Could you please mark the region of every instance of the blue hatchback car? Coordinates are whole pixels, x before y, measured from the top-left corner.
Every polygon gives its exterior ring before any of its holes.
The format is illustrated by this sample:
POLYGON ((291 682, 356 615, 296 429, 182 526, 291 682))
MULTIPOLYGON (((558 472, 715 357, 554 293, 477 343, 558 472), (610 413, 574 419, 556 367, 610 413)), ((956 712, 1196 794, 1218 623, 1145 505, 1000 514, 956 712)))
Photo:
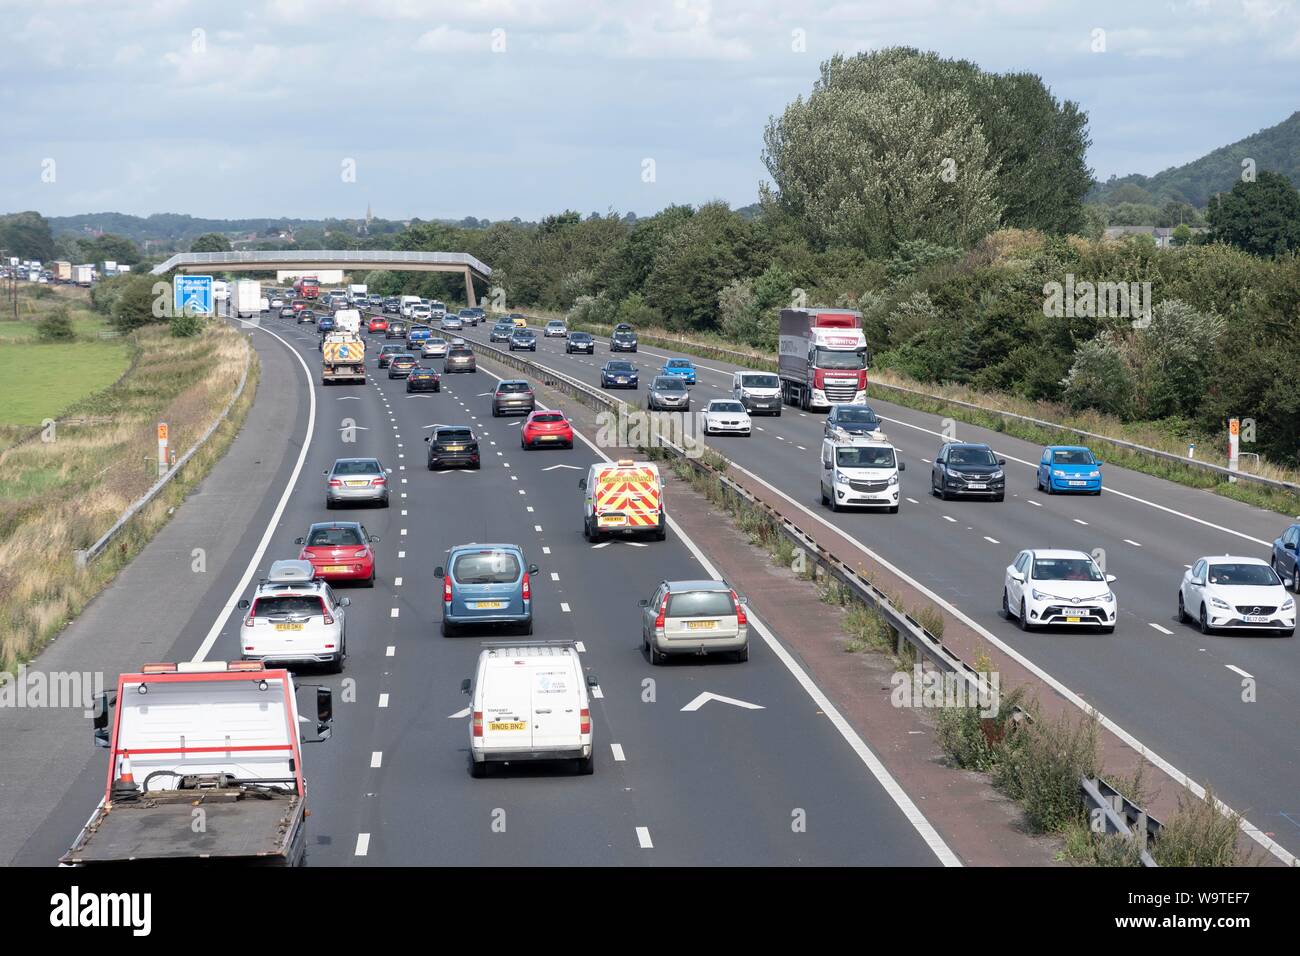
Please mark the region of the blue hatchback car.
POLYGON ((1045 447, 1037 468, 1037 487, 1050 494, 1061 492, 1078 492, 1100 495, 1102 490, 1101 463, 1087 447, 1058 445, 1045 447))
POLYGON ((666 364, 661 368, 659 374, 666 376, 673 376, 683 378, 690 385, 696 384, 696 371, 691 360, 682 358, 668 359, 666 364))
POLYGON ((532 602, 530 576, 538 572, 536 565, 526 564, 521 547, 513 544, 485 544, 471 543, 450 548, 446 566, 436 568, 435 575, 443 580, 443 612, 441 632, 444 637, 454 635, 460 628, 473 625, 513 625, 529 635, 533 630, 532 602))

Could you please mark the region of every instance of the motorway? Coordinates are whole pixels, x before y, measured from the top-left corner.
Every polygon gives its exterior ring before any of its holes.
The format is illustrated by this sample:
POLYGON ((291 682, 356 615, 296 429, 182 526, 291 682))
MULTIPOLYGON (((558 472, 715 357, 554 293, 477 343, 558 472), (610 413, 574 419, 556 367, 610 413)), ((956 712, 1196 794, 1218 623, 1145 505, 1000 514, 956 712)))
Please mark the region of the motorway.
MULTIPOLYGON (((904 497, 899 515, 864 511, 833 513, 819 504, 819 455, 824 413, 805 413, 787 406, 780 417, 755 417, 753 437, 713 436, 708 444, 779 491, 808 517, 831 523, 958 611, 993 643, 1034 664, 1051 681, 1097 708, 1111 724, 1141 742, 1166 768, 1199 781, 1276 841, 1281 860, 1300 852, 1300 750, 1295 743, 1300 714, 1300 644, 1294 639, 1258 636, 1204 635, 1176 620, 1177 587, 1185 569, 1201 555, 1232 553, 1268 557, 1271 541, 1287 523, 1282 517, 1220 496, 1106 465, 1103 496, 1049 496, 1035 489, 1034 470, 1042 447, 959 422, 955 438, 988 442, 1007 463, 1006 501, 941 501, 928 493, 931 462, 942 441, 942 418, 873 399, 890 439, 909 468, 901 477, 904 497), (1115 574, 1120 616, 1114 635, 1070 631, 1022 632, 1000 612, 1004 568, 1026 547, 1098 550, 1107 572, 1115 574), (1256 698, 1248 701, 1245 685, 1254 684, 1256 698)), ((633 361, 641 371, 641 389, 608 393, 643 408, 647 383, 670 354, 654 346, 609 356, 606 340, 599 338, 596 355, 565 355, 562 338, 544 338, 537 324, 539 352, 518 354, 598 387, 600 367, 611 357, 633 361)), ((700 383, 693 388, 693 411, 717 397, 729 397, 734 365, 694 358, 700 383)), ((486 344, 490 323, 461 334, 486 344)))
MULTIPOLYGON (((302 442, 302 459, 279 509, 272 500, 246 502, 267 517, 205 587, 201 610, 170 647, 171 659, 238 659, 239 613, 231 608, 275 559, 297 556, 295 541, 312 521, 358 519, 379 539, 376 587, 339 589, 354 602, 348 610, 348 658, 343 675, 302 674, 335 687, 335 736, 306 750, 309 865, 552 864, 661 865, 934 865, 956 861, 889 776, 878 777, 797 678, 796 667, 755 634, 748 663, 686 660, 653 669, 641 651, 637 604, 661 579, 709 576, 710 564, 674 527, 665 542, 614 542, 595 549, 581 537, 579 477, 598 455, 581 441, 573 450, 522 451, 517 436, 520 419, 491 418, 492 372, 446 376, 441 394, 413 395, 375 368, 378 338, 368 340, 371 378, 367 385, 321 387, 316 329, 268 318, 253 335, 268 375, 292 375, 299 389, 284 405, 285 443, 302 442), (585 668, 600 678, 593 709, 597 767, 593 778, 533 765, 474 781, 467 772, 467 699, 459 692, 488 634, 447 639, 438 635, 440 583, 432 574, 449 546, 469 541, 518 543, 540 571, 534 578, 535 640, 578 640, 585 668), (394 470, 391 507, 325 511, 322 473, 337 457, 375 456, 394 470), (485 458, 481 471, 427 471, 422 438, 436 423, 468 423, 477 430, 485 458), (759 705, 755 710, 713 701, 691 711, 682 709, 706 691, 759 705)), ((103 751, 92 751, 13 862, 47 865, 65 850, 103 791, 103 751)), ((162 658, 170 637, 121 667, 162 658)))

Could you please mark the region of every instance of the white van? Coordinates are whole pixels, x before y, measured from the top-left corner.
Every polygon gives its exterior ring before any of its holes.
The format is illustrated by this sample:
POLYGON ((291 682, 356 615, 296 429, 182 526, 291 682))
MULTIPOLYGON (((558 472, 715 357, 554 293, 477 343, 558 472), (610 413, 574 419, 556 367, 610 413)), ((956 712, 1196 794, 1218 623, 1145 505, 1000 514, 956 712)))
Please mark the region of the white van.
POLYGON ((598 686, 595 675, 585 676, 577 647, 573 642, 536 642, 532 643, 485 643, 478 659, 475 677, 462 682, 462 692, 471 695, 470 736, 470 773, 478 779, 487 775, 489 762, 571 760, 578 774, 594 773, 594 751, 588 688, 598 686))
POLYGON ((782 411, 782 402, 780 380, 776 374, 767 372, 738 371, 733 374, 732 397, 743 404, 750 414, 760 413, 780 416, 782 411))
POLYGON ((821 453, 820 491, 822 504, 835 512, 845 506, 864 506, 885 507, 891 513, 898 513, 900 496, 900 472, 906 468, 893 445, 869 434, 862 435, 837 432, 836 437, 824 438, 821 453))

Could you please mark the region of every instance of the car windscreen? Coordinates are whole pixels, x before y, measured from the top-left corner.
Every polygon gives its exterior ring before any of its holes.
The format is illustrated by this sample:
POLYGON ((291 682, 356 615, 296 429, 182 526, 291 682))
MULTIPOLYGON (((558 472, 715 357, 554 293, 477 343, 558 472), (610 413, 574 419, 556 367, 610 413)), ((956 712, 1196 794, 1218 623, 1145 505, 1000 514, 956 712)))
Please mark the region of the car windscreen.
POLYGON ((613 334, 612 338, 621 341, 628 341, 635 338, 634 334, 630 332, 617 332, 613 334))
POLYGON ((469 442, 473 438, 471 430, 467 429, 440 429, 436 434, 436 441, 440 443, 457 442, 469 442))
POLYGON ((745 411, 744 407, 741 403, 733 401, 716 401, 709 404, 708 411, 712 412, 733 413, 741 413, 745 411))
POLYGON ((448 350, 448 358, 459 359, 465 359, 472 358, 473 354, 469 348, 461 347, 453 347, 448 350))
POLYGON ((1266 565, 1246 564, 1218 564, 1210 566, 1208 573, 1208 582, 1217 586, 1275 586, 1281 583, 1274 571, 1266 565))
POLYGON ((312 531, 307 541, 307 545, 312 547, 327 546, 343 547, 352 546, 359 546, 363 544, 359 531, 354 528, 340 527, 342 528, 322 528, 312 531))
POLYGON ((728 591, 684 591, 670 594, 667 612, 668 617, 688 617, 707 616, 718 617, 735 615, 735 607, 728 591))
POLYGON ((1036 558, 1033 564, 1033 579, 1043 581, 1086 581, 1101 582, 1105 580, 1097 565, 1089 559, 1081 558, 1036 558))
POLYGON ((563 328, 565 323, 558 321, 552 321, 548 323, 548 327, 553 328, 563 328))
POLYGON ((562 414, 556 413, 538 413, 532 419, 533 422, 546 423, 559 423, 565 420, 562 414))
POLYGON ((1052 452, 1052 463, 1062 465, 1090 465, 1096 463, 1091 452, 1086 449, 1057 449, 1052 452))
POLYGON ((381 472, 377 461, 340 461, 335 464, 333 472, 336 475, 360 475, 377 474, 381 472))
POLYGON ((662 391, 686 391, 686 386, 680 379, 672 377, 661 377, 656 379, 653 387, 657 390, 662 391))
POLYGON ((570 337, 571 341, 576 342, 583 342, 588 341, 592 338, 590 334, 581 332, 575 332, 570 337))
POLYGON ((989 449, 976 447, 958 447, 950 450, 948 457, 948 464, 969 465, 996 465, 996 460, 989 449))
POLYGON ((491 551, 483 552, 464 553, 457 556, 452 565, 451 573, 454 581, 463 584, 494 584, 511 583, 519 579, 520 573, 520 565, 516 556, 510 552, 491 551))
POLYGON ((252 611, 252 617, 269 617, 275 615, 309 615, 322 613, 322 601, 317 595, 277 595, 256 598, 252 611))
POLYGON ((872 409, 864 407, 840 407, 837 412, 836 417, 838 421, 857 424, 876 424, 879 420, 872 409))
POLYGON ((776 375, 761 374, 741 375, 741 386, 745 388, 755 388, 774 389, 779 387, 779 381, 776 375))
POLYGON ((498 385, 498 392, 505 392, 520 393, 529 391, 531 387, 525 382, 503 382, 498 385))
POLYGON ((860 352, 833 350, 818 348, 815 351, 814 363, 816 367, 826 369, 862 369, 866 367, 865 354, 860 352))
POLYGON ((667 362, 666 367, 675 369, 680 368, 686 369, 692 367, 689 360, 672 359, 667 362))
POLYGON ((894 452, 891 448, 873 447, 845 447, 836 449, 836 462, 839 467, 848 468, 891 468, 895 465, 894 452))
POLYGON ((612 372, 625 373, 633 371, 633 366, 628 362, 619 362, 609 362, 606 367, 608 371, 612 372))

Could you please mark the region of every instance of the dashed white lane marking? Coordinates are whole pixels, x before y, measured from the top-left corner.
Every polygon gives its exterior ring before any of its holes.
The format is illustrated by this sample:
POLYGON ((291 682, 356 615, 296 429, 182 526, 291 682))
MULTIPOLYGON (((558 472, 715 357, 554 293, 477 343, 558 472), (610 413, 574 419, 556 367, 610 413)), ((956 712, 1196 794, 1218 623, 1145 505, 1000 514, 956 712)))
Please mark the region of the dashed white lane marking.
POLYGON ((518 493, 521 495, 525 495, 526 493, 525 489, 520 489, 518 493))
POLYGON ((517 481, 518 477, 514 475, 511 475, 510 478, 513 481, 517 481))
POLYGON ((403 578, 399 576, 394 579, 394 586, 402 586, 403 578))
POLYGON ((1081 519, 1075 518, 1071 520, 1080 525, 1086 526, 1089 523, 1081 519))
POLYGON ((381 708, 387 708, 389 705, 389 693, 380 693, 378 706, 381 708))
POLYGON ((604 696, 602 688, 598 685, 592 688, 592 696, 598 699, 603 699, 604 696))
POLYGON ((551 554, 551 549, 547 546, 543 546, 542 550, 544 554, 548 554, 547 555, 551 554))
POLYGON ((1165 635, 1172 635, 1172 631, 1160 625, 1153 622, 1148 622, 1150 627, 1165 635))
POLYGON ((621 762, 625 761, 625 756, 621 744, 615 743, 610 743, 613 759, 617 762, 621 762))
POLYGON ((947 521, 954 523, 956 523, 956 519, 952 517, 947 515, 943 515, 943 518, 947 521))
POLYGON ((373 769, 382 767, 382 751, 376 751, 372 752, 370 766, 373 769))
POLYGON ((801 445, 800 445, 795 446, 800 450, 807 451, 806 447, 801 445))
POLYGON ((360 857, 367 856, 370 839, 370 833, 359 833, 357 839, 354 855, 360 857))
POLYGON ((541 525, 534 525, 534 530, 539 533, 543 530, 541 525))
POLYGON ((579 653, 586 653, 585 642, 579 641, 575 643, 575 647, 579 653))
POLYGON ((408 515, 408 511, 406 509, 402 509, 400 513, 401 516, 406 516, 408 515))
POLYGON ((398 557, 401 558, 405 558, 407 552, 403 551, 399 551, 398 553, 398 557))
POLYGON ((550 577, 552 581, 559 581, 559 576, 558 572, 550 572, 550 577))
POLYGON ((1039 502, 1027 499, 1026 500, 1033 506, 1038 507, 1042 507, 1042 504, 1039 502))
POLYGON ((406 536, 407 534, 407 529, 403 528, 399 530, 401 536, 406 536))
POLYGON ((1131 539, 1122 539, 1127 543, 1133 546, 1138 547, 1143 547, 1140 543, 1135 541, 1131 539))
POLYGON ((570 607, 566 602, 561 602, 561 608, 562 612, 569 613, 570 611, 570 607))
POLYGON ((389 645, 386 649, 386 657, 394 657, 396 649, 394 645, 389 645))
POLYGON ((1224 667, 1240 675, 1249 679, 1254 679, 1253 675, 1234 665, 1228 664, 1224 667))
POLYGON ((644 849, 653 848, 653 844, 651 838, 648 827, 639 826, 635 829, 640 848, 644 849))
POLYGON ((906 500, 910 503, 915 504, 919 504, 919 502, 915 499, 907 496, 906 500))
POLYGON ((527 506, 526 509, 528 513, 534 513, 534 508, 531 506, 527 506))
POLYGON ((1000 544, 1000 541, 992 537, 985 535, 987 536, 983 536, 985 540, 993 544, 1000 544))

